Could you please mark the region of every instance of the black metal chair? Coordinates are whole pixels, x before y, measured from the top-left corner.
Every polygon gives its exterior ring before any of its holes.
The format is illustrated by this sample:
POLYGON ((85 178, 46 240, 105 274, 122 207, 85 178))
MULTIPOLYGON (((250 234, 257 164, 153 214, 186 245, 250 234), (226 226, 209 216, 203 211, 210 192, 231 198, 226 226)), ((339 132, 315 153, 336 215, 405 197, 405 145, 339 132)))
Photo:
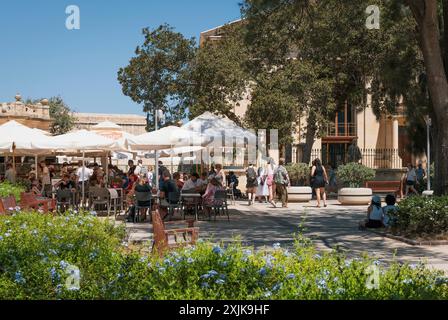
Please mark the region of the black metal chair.
POLYGON ((58 212, 62 212, 66 211, 69 207, 74 205, 74 196, 71 190, 69 189, 58 189, 56 192, 56 211, 58 212))
POLYGON ((228 212, 227 194, 226 190, 217 190, 214 195, 214 199, 213 203, 211 206, 212 210, 213 208, 214 215, 214 219, 216 222, 216 217, 222 213, 223 215, 226 214, 228 218, 228 221, 230 221, 229 210, 228 212))
POLYGON ((107 208, 107 212, 109 218, 111 205, 110 202, 110 194, 107 188, 90 187, 89 190, 89 206, 94 209, 98 206, 106 206, 107 208))
POLYGON ((141 214, 140 213, 140 209, 144 209, 145 210, 149 209, 149 215, 151 220, 151 211, 152 205, 151 200, 152 202, 152 196, 150 192, 141 192, 135 191, 135 206, 134 223, 139 222, 140 222, 140 218, 141 214), (141 203, 148 203, 148 205, 141 205, 141 203))
POLYGON ((167 205, 168 212, 167 219, 169 216, 170 220, 174 215, 174 213, 176 209, 180 210, 181 216, 182 216, 183 206, 182 207, 181 197, 181 193, 179 192, 170 192, 168 195, 168 207, 167 205))

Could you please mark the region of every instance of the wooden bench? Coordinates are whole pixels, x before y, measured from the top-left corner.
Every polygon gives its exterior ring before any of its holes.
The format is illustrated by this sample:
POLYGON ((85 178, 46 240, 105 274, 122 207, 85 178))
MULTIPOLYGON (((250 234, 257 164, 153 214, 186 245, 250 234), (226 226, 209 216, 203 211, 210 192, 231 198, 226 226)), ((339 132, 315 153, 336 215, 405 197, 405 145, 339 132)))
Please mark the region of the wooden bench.
POLYGON ((375 193, 394 194, 396 197, 401 196, 402 190, 402 182, 397 180, 398 181, 370 181, 366 182, 366 188, 370 188, 375 193))
POLYGON ((196 243, 199 233, 199 228, 193 227, 195 221, 179 221, 163 222, 159 213, 158 210, 152 212, 153 236, 153 244, 152 251, 162 256, 164 253, 170 249, 177 248, 188 245, 192 245, 196 243), (166 224, 172 224, 175 223, 187 223, 189 227, 185 228, 171 229, 167 230, 165 227, 166 224))
POLYGON ((8 196, 10 197, 2 198, 0 200, 0 215, 2 215, 7 214, 11 212, 11 209, 9 208, 13 208, 15 209, 17 205, 16 200, 14 196, 8 196))
POLYGON ((32 209, 36 210, 41 209, 45 212, 53 211, 56 208, 54 199, 47 198, 43 199, 38 199, 36 195, 33 193, 21 193, 21 200, 20 205, 22 209, 32 209))

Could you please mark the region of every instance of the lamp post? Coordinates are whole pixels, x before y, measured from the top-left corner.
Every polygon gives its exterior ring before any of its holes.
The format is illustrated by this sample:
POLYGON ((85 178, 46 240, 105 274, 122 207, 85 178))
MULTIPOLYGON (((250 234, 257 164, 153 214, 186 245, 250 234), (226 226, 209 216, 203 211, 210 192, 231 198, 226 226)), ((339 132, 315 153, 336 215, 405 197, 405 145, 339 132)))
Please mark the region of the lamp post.
POLYGON ((432 124, 432 122, 431 118, 427 115, 426 117, 425 115, 425 120, 427 128, 427 190, 429 191, 431 190, 430 171, 431 166, 430 155, 430 128, 432 124))

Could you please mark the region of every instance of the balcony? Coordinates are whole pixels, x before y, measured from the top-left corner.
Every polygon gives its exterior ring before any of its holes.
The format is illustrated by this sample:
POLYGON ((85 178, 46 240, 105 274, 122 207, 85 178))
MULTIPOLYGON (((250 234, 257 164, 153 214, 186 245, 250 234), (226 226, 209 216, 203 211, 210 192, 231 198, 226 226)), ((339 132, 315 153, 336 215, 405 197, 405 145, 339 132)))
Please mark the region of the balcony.
POLYGON ((357 135, 356 124, 354 123, 340 123, 337 125, 333 123, 333 124, 328 125, 327 128, 326 137, 356 137, 357 135))

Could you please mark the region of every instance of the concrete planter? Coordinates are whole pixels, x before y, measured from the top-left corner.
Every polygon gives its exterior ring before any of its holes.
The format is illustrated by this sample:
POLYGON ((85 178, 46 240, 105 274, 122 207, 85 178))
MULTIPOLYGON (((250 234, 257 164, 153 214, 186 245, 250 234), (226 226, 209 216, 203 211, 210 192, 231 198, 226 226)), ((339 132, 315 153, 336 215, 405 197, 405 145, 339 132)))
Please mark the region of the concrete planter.
POLYGON ((291 186, 293 187, 288 187, 288 201, 291 202, 309 202, 312 198, 312 191, 311 187, 305 187, 291 186))
POLYGON ((338 200, 341 204, 346 205, 368 205, 371 201, 373 193, 372 189, 368 188, 343 188, 339 190, 338 195, 338 200))

